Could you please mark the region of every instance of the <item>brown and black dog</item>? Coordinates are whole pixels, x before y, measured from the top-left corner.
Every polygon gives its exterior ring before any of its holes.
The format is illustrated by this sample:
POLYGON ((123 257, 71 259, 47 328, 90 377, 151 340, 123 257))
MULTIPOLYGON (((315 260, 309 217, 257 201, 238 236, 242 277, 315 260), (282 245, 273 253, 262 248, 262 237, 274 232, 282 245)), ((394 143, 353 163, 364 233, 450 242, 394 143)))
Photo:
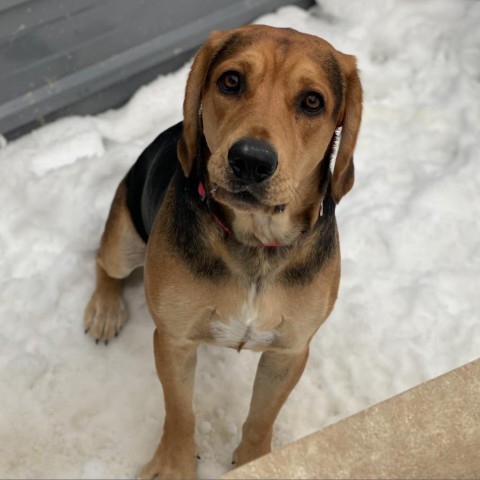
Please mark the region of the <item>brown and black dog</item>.
POLYGON ((163 387, 166 412, 162 439, 151 461, 142 469, 141 478, 195 477, 195 423, 192 400, 197 345, 203 343, 263 352, 256 375, 250 409, 234 459, 238 466, 271 451, 272 426, 282 406, 304 370, 311 338, 331 312, 337 296, 340 274, 340 254, 334 207, 354 183, 353 153, 361 121, 362 93, 355 57, 341 53, 322 39, 292 30, 255 25, 224 32, 214 32, 195 58, 188 78, 184 103, 184 121, 166 130, 146 149, 118 187, 105 228, 97 258, 97 284, 84 316, 85 329, 98 341, 106 342, 119 332, 127 318, 122 293, 122 282, 135 268, 144 265, 146 300, 155 323, 154 344, 156 368, 163 387), (333 173, 330 168, 339 143, 333 173))

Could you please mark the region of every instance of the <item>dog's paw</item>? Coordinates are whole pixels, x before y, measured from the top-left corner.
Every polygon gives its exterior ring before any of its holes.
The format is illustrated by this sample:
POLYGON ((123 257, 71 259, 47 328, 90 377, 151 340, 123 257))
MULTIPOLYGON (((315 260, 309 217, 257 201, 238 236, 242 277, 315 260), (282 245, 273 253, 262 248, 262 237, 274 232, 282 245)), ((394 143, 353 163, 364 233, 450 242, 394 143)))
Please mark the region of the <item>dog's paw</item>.
POLYGON ((172 465, 167 461, 163 461, 157 457, 154 457, 150 462, 145 465, 137 477, 139 480, 150 480, 155 478, 160 480, 165 479, 196 479, 195 464, 194 459, 191 461, 183 462, 179 464, 175 462, 177 464, 172 465))
POLYGON ((85 333, 90 333, 98 344, 102 340, 106 345, 112 337, 117 336, 127 319, 127 315, 126 306, 121 293, 104 290, 96 290, 93 294, 85 310, 84 317, 84 323, 85 333))
POLYGON ((193 441, 188 441, 177 438, 175 442, 165 442, 163 437, 162 440, 151 460, 143 468, 136 477, 143 480, 149 480, 154 478, 161 479, 196 479, 196 460, 198 453, 197 447, 193 441))
POLYGON ((270 453, 271 449, 270 442, 264 442, 257 444, 250 444, 246 442, 242 441, 233 454, 233 458, 231 463, 235 469, 236 468, 267 454, 270 453))

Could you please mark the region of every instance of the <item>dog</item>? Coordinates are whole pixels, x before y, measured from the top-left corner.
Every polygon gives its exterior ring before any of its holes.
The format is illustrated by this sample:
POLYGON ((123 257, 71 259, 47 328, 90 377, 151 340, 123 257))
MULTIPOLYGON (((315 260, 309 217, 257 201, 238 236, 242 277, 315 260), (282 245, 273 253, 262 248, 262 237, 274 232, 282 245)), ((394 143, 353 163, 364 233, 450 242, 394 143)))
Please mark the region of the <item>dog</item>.
POLYGON ((312 337, 332 311, 337 295, 340 277, 340 251, 334 208, 354 184, 353 154, 361 122, 362 90, 355 57, 340 52, 323 39, 289 29, 250 25, 227 31, 214 31, 194 59, 187 81, 183 108, 184 120, 162 133, 148 146, 121 182, 115 194, 96 259, 96 287, 84 314, 85 332, 90 332, 96 341, 106 342, 118 334, 127 319, 121 282, 137 267, 143 266, 147 305, 155 323, 154 352, 157 372, 163 388, 166 409, 162 438, 153 456, 140 473, 141 478, 194 478, 196 450, 194 439, 195 424, 192 401, 197 346, 202 343, 263 352, 258 365, 249 412, 242 430, 242 438, 233 455, 235 465, 243 464, 271 451, 272 427, 280 409, 304 371, 312 337))

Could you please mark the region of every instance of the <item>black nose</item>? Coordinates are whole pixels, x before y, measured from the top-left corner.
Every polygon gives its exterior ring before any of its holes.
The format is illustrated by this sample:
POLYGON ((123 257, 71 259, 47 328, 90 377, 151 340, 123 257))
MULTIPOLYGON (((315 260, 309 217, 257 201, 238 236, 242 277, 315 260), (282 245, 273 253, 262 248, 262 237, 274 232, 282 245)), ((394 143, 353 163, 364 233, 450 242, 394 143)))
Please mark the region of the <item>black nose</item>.
POLYGON ((228 161, 236 177, 247 183, 258 183, 272 176, 277 168, 278 162, 277 154, 273 147, 267 142, 253 138, 243 138, 232 145, 228 153, 228 161))

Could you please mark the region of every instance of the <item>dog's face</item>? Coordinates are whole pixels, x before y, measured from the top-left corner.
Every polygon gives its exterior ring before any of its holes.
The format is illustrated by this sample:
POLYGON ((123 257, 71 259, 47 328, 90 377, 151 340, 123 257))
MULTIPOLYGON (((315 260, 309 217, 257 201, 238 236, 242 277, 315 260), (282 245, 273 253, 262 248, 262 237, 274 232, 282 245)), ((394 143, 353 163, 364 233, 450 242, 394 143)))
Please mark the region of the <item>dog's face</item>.
POLYGON ((184 109, 184 135, 179 147, 179 155, 184 171, 188 174, 195 159, 199 138, 203 135, 209 153, 206 159, 208 188, 213 198, 235 212, 240 219, 242 212, 282 217, 283 241, 291 230, 297 232, 301 225, 294 225, 293 217, 310 209, 312 218, 318 215, 322 169, 320 165, 333 140, 335 130, 341 126, 343 131, 332 188, 336 202, 353 186, 353 167, 352 156, 361 117, 361 89, 353 57, 342 54, 320 38, 290 30, 254 25, 226 32, 214 32, 196 58, 188 81, 184 109))

